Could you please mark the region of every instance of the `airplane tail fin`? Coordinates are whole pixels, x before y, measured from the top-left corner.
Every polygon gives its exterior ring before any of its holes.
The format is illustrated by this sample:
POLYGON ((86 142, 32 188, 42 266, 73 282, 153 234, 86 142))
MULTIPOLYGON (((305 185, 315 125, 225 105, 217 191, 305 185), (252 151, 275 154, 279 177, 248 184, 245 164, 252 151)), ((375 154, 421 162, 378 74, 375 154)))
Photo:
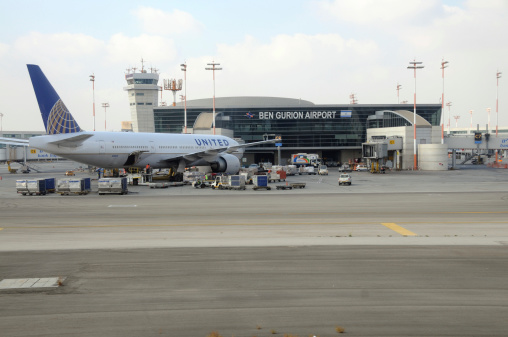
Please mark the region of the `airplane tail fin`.
POLYGON ((38 65, 27 64, 28 69, 39 106, 47 134, 60 134, 73 133, 82 131, 81 129, 60 98, 38 65))

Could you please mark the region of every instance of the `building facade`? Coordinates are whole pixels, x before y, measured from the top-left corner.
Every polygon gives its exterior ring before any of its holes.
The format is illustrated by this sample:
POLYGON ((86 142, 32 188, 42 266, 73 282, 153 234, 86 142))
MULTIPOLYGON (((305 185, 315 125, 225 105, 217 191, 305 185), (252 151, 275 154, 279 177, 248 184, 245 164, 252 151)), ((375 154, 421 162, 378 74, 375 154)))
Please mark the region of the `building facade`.
MULTIPOLYGON (((284 165, 292 154, 298 152, 317 153, 327 160, 334 162, 345 162, 355 158, 360 158, 362 143, 366 141, 366 128, 386 127, 385 123, 398 124, 390 126, 407 126, 407 121, 403 119, 396 121, 392 119, 385 121, 381 118, 372 118, 378 111, 393 110, 413 110, 413 104, 378 105, 374 104, 336 104, 318 105, 305 100, 270 97, 226 97, 216 99, 216 130, 227 130, 227 135, 248 142, 260 141, 267 137, 282 136, 281 156, 284 165)), ((184 128, 184 106, 179 102, 176 106, 156 107, 153 112, 155 132, 166 133, 181 133, 184 128)), ((187 101, 187 110, 188 132, 194 132, 195 124, 203 115, 212 113, 212 99, 207 99, 187 101)), ((248 162, 269 161, 276 164, 278 149, 273 145, 248 148, 245 154, 248 162)), ((441 112, 441 104, 417 104, 417 113, 431 125, 436 126, 440 124, 441 112)))

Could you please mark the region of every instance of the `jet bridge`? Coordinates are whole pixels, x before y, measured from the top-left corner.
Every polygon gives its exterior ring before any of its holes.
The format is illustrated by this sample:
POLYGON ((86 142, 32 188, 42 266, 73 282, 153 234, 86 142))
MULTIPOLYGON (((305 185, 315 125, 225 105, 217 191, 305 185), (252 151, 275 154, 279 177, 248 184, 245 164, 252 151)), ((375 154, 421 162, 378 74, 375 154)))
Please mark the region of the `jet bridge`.
POLYGON ((395 136, 389 137, 372 137, 371 141, 362 144, 362 157, 366 159, 372 173, 376 173, 383 172, 383 168, 386 166, 392 168, 394 163, 397 169, 400 165, 400 152, 402 149, 402 137, 395 136))

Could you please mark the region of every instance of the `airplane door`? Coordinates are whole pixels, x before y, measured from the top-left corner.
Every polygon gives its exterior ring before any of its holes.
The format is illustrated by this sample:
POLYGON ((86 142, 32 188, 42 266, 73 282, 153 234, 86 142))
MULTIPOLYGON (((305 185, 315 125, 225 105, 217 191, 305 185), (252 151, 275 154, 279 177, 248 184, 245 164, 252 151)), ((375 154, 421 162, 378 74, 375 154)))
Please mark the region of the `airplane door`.
POLYGON ((152 153, 156 153, 156 145, 154 141, 150 141, 150 152, 152 153))
POLYGON ((104 154, 105 152, 105 142, 102 140, 100 140, 98 141, 99 145, 99 152, 100 154, 104 154))

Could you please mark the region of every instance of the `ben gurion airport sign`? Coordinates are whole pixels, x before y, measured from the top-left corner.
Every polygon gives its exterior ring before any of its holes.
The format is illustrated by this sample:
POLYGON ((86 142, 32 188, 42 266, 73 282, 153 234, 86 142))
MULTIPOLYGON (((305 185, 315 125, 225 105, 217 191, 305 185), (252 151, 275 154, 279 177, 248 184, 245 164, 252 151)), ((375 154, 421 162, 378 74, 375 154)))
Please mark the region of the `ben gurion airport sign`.
MULTIPOLYGON (((259 112, 259 119, 274 119, 278 120, 283 119, 334 119, 339 112, 336 111, 281 111, 274 112, 273 110, 269 112, 259 112)), ((343 110, 339 113, 341 118, 350 118, 352 114, 352 110, 343 110)))

